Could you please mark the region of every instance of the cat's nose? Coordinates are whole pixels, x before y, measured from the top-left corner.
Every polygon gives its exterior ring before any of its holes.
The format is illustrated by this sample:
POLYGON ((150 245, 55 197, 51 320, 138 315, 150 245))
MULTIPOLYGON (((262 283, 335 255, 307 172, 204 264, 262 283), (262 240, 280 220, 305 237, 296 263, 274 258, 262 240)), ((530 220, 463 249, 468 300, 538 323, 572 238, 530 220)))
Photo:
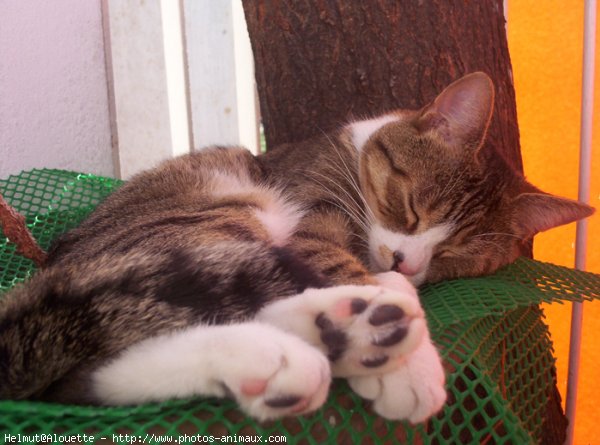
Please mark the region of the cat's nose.
POLYGON ((403 253, 401 251, 397 250, 393 252, 393 262, 391 270, 396 271, 398 271, 400 264, 404 261, 405 257, 403 253))

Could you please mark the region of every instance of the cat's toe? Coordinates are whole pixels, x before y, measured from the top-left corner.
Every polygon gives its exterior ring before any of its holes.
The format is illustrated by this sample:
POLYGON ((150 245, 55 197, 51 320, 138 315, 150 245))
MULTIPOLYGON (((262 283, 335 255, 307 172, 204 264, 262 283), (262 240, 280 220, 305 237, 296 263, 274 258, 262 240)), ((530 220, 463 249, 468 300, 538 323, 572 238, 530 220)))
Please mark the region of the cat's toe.
POLYGON ((418 295, 415 286, 403 275, 397 272, 393 271, 389 271, 376 274, 375 277, 381 286, 403 293, 411 297, 418 302, 418 295))
POLYGON ((418 348, 406 358, 400 366, 391 372, 381 375, 372 375, 352 377, 348 379, 351 388, 358 394, 364 398, 373 401, 373 410, 383 417, 395 420, 408 420, 414 424, 423 422, 435 414, 443 407, 446 400, 445 379, 443 368, 439 356, 427 337, 418 348))
POLYGON ((326 358, 320 351, 297 338, 286 335, 275 340, 274 345, 261 345, 261 351, 253 363, 246 364, 244 371, 245 376, 233 376, 233 382, 225 382, 229 392, 248 414, 262 421, 311 412, 319 408, 326 400, 331 379, 329 363, 326 358))

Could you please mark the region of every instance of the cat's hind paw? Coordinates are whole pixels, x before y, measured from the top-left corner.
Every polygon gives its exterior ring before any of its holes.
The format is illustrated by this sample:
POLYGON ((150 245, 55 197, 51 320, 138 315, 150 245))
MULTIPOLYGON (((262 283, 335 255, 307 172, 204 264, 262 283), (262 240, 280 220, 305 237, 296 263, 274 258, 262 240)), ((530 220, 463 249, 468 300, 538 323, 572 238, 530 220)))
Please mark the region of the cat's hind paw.
POLYGON ((362 376, 349 378, 348 381, 352 389, 363 398, 373 401, 373 410, 384 418, 395 420, 408 420, 414 424, 423 422, 440 411, 446 401, 445 376, 441 361, 436 349, 428 338, 424 338, 422 343, 416 350, 406 357, 397 369, 389 373, 378 376, 362 376))
POLYGON ((328 309, 317 316, 316 324, 320 331, 320 339, 327 348, 333 374, 340 377, 377 374, 385 372, 395 368, 398 358, 410 353, 421 340, 426 328, 421 308, 403 294, 382 287, 358 286, 331 288, 332 295, 346 295, 328 309))

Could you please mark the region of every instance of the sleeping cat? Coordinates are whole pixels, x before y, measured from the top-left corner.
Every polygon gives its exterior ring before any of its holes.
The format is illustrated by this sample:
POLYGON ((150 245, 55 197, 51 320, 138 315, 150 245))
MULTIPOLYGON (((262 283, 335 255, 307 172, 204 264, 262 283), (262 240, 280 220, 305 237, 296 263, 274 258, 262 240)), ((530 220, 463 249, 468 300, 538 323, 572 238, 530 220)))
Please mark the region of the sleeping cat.
POLYGON ((479 154, 493 109, 493 83, 484 73, 473 73, 451 84, 429 105, 418 111, 398 110, 376 118, 351 123, 328 135, 292 146, 281 146, 258 158, 241 148, 215 147, 169 161, 134 178, 103 202, 79 227, 62 236, 51 249, 46 266, 24 284, 11 291, 0 304, 0 398, 38 398, 68 403, 131 404, 194 396, 233 397, 248 414, 262 420, 314 411, 325 401, 332 375, 347 378, 354 391, 373 402, 375 411, 388 418, 421 422, 438 411, 445 401, 444 374, 413 285, 449 278, 487 274, 516 259, 523 245, 537 232, 590 215, 593 210, 582 204, 542 193, 510 169, 499 156, 479 154))

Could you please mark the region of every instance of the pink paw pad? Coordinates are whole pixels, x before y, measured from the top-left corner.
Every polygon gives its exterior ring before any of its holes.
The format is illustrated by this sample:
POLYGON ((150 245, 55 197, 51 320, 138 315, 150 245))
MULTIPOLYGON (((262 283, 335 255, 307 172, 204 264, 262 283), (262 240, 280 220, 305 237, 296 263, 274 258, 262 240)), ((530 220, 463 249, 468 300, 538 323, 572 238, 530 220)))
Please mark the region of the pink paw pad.
POLYGON ((356 297, 354 298, 350 298, 344 299, 339 301, 333 306, 332 313, 335 319, 342 319, 350 317, 350 316, 360 314, 367 308, 368 304, 365 300, 361 298, 356 297))
POLYGON ((267 380, 261 379, 247 379, 242 382, 241 387, 241 391, 244 395, 249 396, 254 396, 262 394, 265 390, 267 385, 267 380))

